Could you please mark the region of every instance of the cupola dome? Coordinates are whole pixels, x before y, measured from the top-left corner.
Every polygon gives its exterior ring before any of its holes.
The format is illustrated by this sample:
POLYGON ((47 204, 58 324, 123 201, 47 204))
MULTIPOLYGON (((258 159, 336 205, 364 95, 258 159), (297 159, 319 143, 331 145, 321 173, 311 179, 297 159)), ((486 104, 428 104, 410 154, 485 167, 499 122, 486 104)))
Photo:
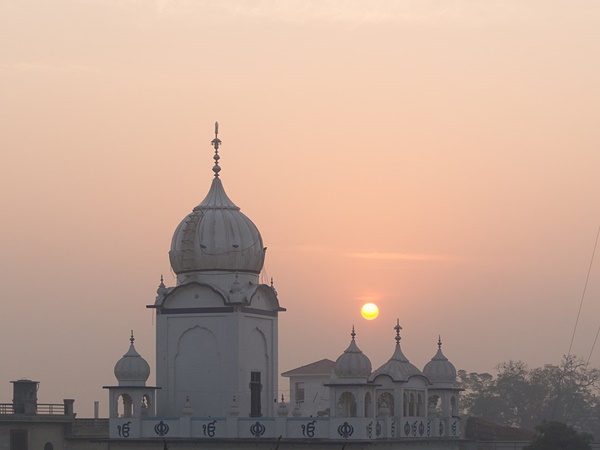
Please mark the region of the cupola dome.
POLYGON ((400 331, 402 328, 399 324, 399 320, 394 328, 396 331, 396 345, 395 350, 391 358, 374 372, 371 377, 372 380, 381 375, 388 375, 393 381, 400 382, 405 382, 414 376, 423 376, 423 373, 408 360, 402 352, 400 344, 400 331))
POLYGON ((171 266, 176 275, 202 271, 226 271, 260 273, 264 264, 265 251, 260 233, 252 221, 242 213, 226 194, 219 176, 220 168, 218 162, 220 158, 218 151, 221 142, 218 138, 218 124, 215 124, 215 138, 212 142, 215 149, 214 179, 206 197, 179 225, 174 233, 169 254, 171 266))
POLYGON ((431 360, 425 366, 423 372, 432 384, 445 384, 453 386, 455 385, 457 372, 454 366, 444 355, 441 350, 442 342, 441 343, 441 336, 438 341, 438 348, 437 352, 431 360))
POLYGON ((130 346, 128 352, 115 364, 114 373, 119 382, 119 386, 144 386, 150 374, 150 367, 146 360, 141 357, 134 347, 134 341, 133 330, 130 339, 130 346))
POLYGON ((349 347, 345 350, 343 354, 339 356, 335 363, 334 371, 337 376, 341 378, 354 378, 367 377, 371 374, 372 366, 369 359, 358 347, 355 341, 355 336, 356 334, 353 326, 351 336, 352 338, 349 347))

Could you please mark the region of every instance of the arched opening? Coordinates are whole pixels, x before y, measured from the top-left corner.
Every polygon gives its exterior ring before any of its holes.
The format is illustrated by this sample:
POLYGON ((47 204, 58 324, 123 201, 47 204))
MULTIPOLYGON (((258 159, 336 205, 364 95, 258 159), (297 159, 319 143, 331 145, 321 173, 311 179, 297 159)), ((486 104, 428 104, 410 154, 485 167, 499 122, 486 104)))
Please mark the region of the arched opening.
POLYGON ((145 417, 149 416, 149 412, 151 411, 151 400, 149 396, 150 395, 145 394, 142 398, 141 403, 141 417, 145 417))
POLYGON ((456 396, 452 396, 450 400, 451 411, 451 415, 454 417, 457 417, 458 415, 458 408, 456 396))
POLYGON ((343 392, 339 399, 339 407, 340 417, 356 417, 357 413, 357 406, 355 397, 352 393, 348 392, 343 392))
POLYGON ((408 415, 409 417, 409 404, 408 395, 405 391, 403 394, 403 416, 407 417, 408 415))
POLYGON ((373 416, 372 409, 372 399, 371 394, 372 393, 368 392, 365 394, 364 403, 364 417, 371 417, 373 416))
POLYGON ((409 413, 408 415, 412 417, 415 416, 416 412, 416 401, 415 394, 414 392, 410 392, 409 395, 409 413))
POLYGON ((440 418, 442 409, 441 408, 441 400, 439 396, 440 395, 430 395, 428 401, 428 415, 431 416, 436 416, 440 418))
POLYGON ((121 394, 118 399, 118 417, 133 417, 133 402, 131 397, 127 394, 121 394))
POLYGON ((390 416, 394 416, 394 397, 392 393, 388 392, 383 392, 378 396, 377 403, 377 407, 379 411, 381 409, 383 405, 387 406, 389 413, 390 416))

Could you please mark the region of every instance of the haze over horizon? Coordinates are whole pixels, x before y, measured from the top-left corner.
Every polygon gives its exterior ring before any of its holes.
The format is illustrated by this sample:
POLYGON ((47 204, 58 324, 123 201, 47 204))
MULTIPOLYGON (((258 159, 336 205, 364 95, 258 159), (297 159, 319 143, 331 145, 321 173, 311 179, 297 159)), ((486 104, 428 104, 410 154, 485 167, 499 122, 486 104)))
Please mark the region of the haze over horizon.
MULTIPOLYGON (((279 320, 279 372, 326 358, 335 360, 348 346, 352 324, 356 327, 357 344, 377 368, 393 354, 396 318, 401 321, 403 353, 420 369, 436 352, 438 335, 442 335, 444 353, 458 369, 491 373, 498 362, 521 359, 533 367, 559 362, 569 346, 599 225, 600 109, 600 6, 599 2, 466 0, 433 1, 279 0, 53 0, 0 0, 0 127, 2 142, 0 269, 4 294, 1 327, 0 403, 12 401, 11 381, 24 377, 40 381, 39 400, 48 404, 74 397, 78 417, 92 417, 94 400, 99 400, 105 417, 108 395, 101 386, 114 384, 113 366, 127 350, 130 330, 135 332, 137 351, 154 367, 153 303, 162 273, 168 286, 175 284, 167 256, 174 227, 206 196, 212 178, 214 122, 220 123, 222 181, 227 194, 257 226, 268 249, 262 280, 273 279, 284 311, 279 320), (380 315, 370 322, 360 318, 360 306, 368 301, 378 304, 380 315)), ((592 267, 572 352, 588 359, 600 322, 600 263, 592 267)), ((595 348, 589 364, 600 367, 600 350, 595 348)))

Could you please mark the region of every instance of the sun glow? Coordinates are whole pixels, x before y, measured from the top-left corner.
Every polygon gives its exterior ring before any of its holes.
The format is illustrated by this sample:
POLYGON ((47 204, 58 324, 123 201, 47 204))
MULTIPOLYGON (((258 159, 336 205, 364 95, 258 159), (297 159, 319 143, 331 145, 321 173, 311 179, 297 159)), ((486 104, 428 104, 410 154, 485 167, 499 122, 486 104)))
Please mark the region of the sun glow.
POLYGON ((367 320, 371 320, 375 319, 378 315, 379 313, 379 309, 376 304, 372 303, 367 303, 362 306, 361 311, 361 315, 367 320))

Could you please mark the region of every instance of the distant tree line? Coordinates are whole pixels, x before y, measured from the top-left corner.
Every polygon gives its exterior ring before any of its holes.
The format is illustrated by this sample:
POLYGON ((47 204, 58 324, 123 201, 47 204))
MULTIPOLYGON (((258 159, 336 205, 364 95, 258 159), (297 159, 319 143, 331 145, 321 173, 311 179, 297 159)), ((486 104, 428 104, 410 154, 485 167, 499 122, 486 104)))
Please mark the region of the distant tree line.
POLYGON ((531 369, 522 361, 510 361, 499 364, 496 368, 498 373, 495 377, 488 373, 467 372, 463 370, 458 371, 459 386, 466 390, 461 396, 461 412, 465 417, 473 416, 502 425, 522 428, 533 430, 544 421, 565 423, 580 431, 590 433, 600 440, 600 370, 590 367, 582 360, 574 356, 563 357, 559 365, 548 364, 538 368, 531 369))

